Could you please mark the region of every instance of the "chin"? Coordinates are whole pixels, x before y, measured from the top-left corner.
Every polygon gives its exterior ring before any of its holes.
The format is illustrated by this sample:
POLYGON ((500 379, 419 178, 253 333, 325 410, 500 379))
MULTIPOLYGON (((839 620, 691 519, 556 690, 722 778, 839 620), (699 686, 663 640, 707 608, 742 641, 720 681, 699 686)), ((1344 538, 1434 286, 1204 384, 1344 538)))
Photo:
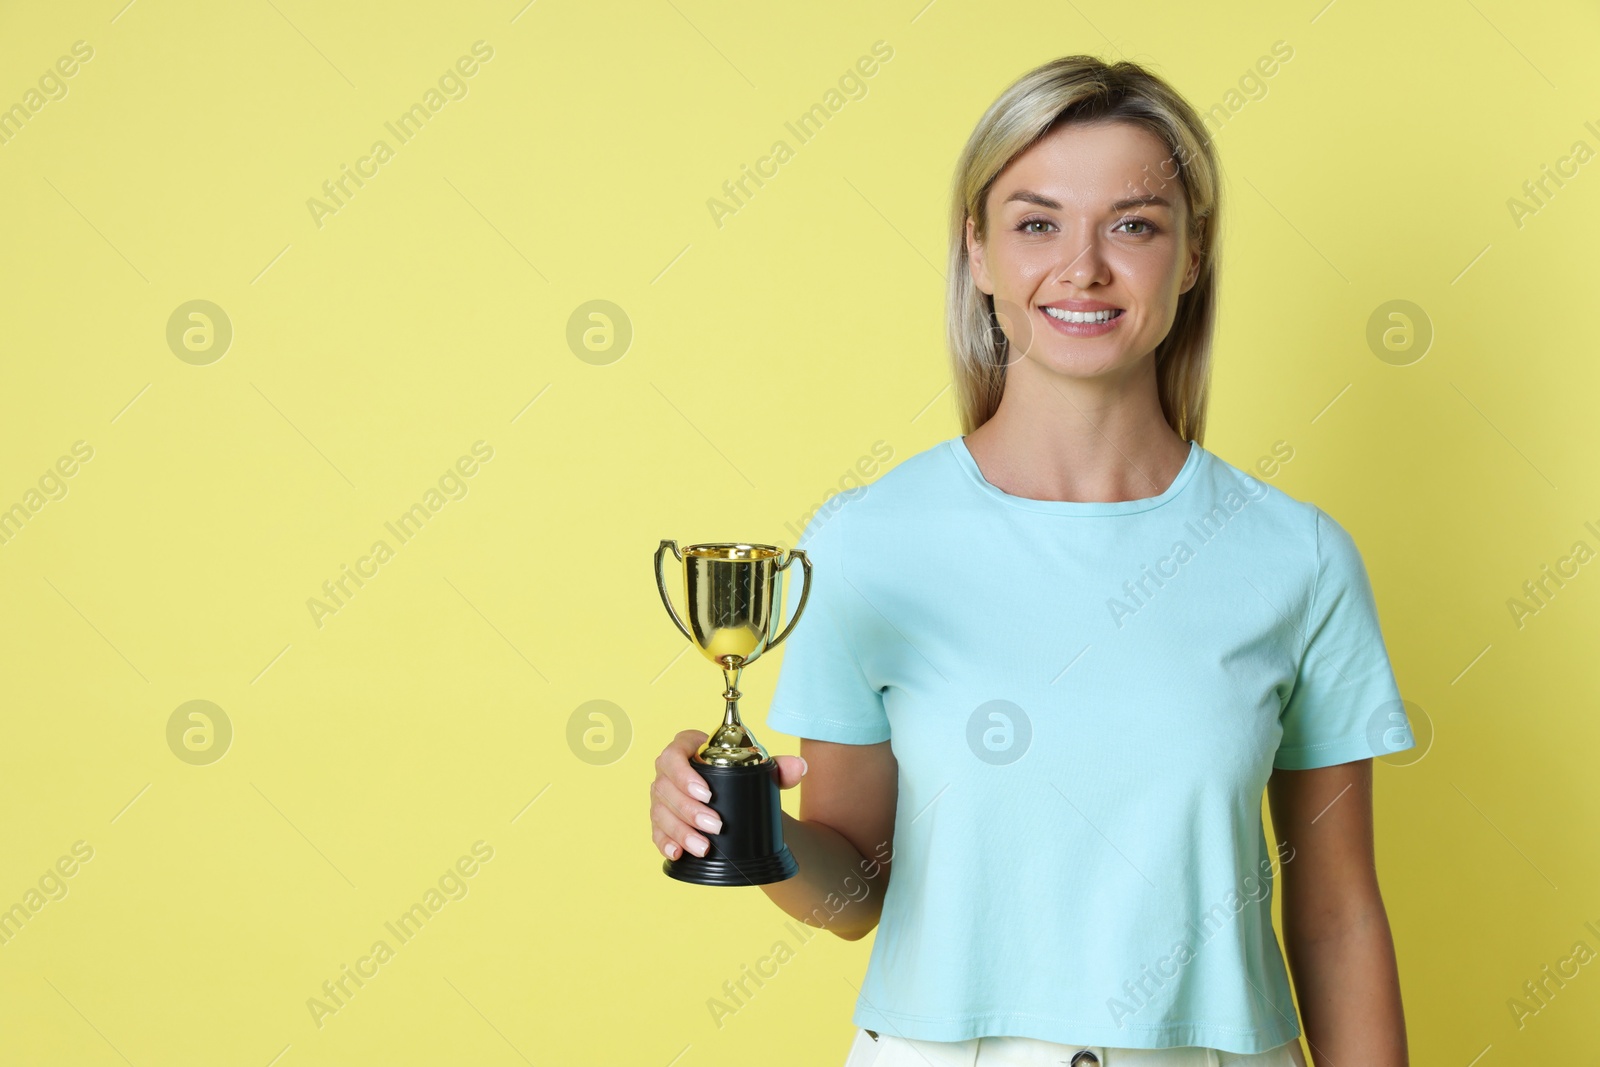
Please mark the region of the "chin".
POLYGON ((1036 350, 1028 356, 1028 360, 1037 364, 1043 369, 1062 376, 1077 378, 1090 378, 1129 368, 1138 363, 1138 359, 1131 357, 1123 349, 1108 350, 1089 344, 1080 343, 1066 348, 1058 345, 1044 351, 1036 350))

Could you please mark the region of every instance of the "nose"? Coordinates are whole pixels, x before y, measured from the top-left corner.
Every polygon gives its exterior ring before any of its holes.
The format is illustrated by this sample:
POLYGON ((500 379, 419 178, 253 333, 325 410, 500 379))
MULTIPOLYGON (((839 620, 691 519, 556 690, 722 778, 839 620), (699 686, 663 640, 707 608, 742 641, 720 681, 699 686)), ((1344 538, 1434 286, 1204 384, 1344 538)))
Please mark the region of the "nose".
POLYGON ((1069 262, 1065 264, 1057 276, 1057 281, 1069 281, 1082 290, 1086 290, 1097 284, 1106 281, 1106 262, 1096 239, 1092 235, 1082 239, 1069 262))

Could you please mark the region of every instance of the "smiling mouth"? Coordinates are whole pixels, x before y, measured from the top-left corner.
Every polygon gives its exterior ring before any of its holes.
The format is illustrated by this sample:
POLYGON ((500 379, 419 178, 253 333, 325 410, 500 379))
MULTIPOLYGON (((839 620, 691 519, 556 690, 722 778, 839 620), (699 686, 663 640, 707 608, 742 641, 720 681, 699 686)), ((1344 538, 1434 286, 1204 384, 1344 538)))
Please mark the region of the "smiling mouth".
POLYGON ((1091 312, 1075 312, 1042 305, 1041 310, 1047 315, 1060 321, 1069 323, 1084 324, 1105 323, 1119 317, 1124 313, 1122 309, 1115 309, 1091 312))

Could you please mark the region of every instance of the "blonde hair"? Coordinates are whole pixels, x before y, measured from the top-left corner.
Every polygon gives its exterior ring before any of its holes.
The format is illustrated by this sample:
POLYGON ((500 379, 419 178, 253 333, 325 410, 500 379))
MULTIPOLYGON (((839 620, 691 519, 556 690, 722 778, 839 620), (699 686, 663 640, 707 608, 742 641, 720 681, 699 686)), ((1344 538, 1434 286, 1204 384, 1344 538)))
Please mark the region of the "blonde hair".
POLYGON ((1187 200, 1188 239, 1202 253, 1195 284, 1179 298, 1173 326, 1154 352, 1160 404, 1168 423, 1181 438, 1203 443, 1216 304, 1217 242, 1220 220, 1220 172, 1206 130, 1194 109, 1166 82, 1130 61, 1106 64, 1093 56, 1070 54, 1034 68, 1009 86, 983 115, 967 141, 957 165, 952 188, 947 315, 947 337, 964 435, 993 417, 1004 389, 1010 342, 998 325, 992 297, 982 292, 971 277, 966 244, 966 221, 971 216, 978 241, 987 235, 986 198, 997 175, 1018 155, 1061 125, 1116 121, 1147 129, 1165 143, 1172 154, 1160 178, 1179 182, 1187 200))

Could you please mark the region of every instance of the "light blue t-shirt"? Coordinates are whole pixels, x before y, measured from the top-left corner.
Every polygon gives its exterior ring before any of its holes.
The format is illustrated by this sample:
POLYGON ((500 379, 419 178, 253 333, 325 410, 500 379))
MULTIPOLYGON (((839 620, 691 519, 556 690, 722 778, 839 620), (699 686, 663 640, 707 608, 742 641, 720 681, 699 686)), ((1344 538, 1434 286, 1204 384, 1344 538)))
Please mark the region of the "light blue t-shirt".
MULTIPOLYGON (((853 1023, 881 1033, 940 1042, 1003 1034, 1106 1047, 1200 1046, 1241 1053, 1267 1051, 1301 1032, 1271 918, 1273 876, 1294 853, 1267 848, 1260 806, 1271 771, 1326 766, 1414 748, 1361 557, 1347 532, 1325 513, 1234 467, 1195 443, 1174 482, 1157 496, 1121 502, 1040 501, 1012 495, 987 482, 960 436, 909 457, 871 484, 829 501, 809 522, 799 543, 814 565, 809 604, 786 642, 766 724, 789 735, 860 745, 890 740, 900 769, 891 876, 853 1023)), ((788 619, 802 585, 796 569, 783 590, 788 619)))

